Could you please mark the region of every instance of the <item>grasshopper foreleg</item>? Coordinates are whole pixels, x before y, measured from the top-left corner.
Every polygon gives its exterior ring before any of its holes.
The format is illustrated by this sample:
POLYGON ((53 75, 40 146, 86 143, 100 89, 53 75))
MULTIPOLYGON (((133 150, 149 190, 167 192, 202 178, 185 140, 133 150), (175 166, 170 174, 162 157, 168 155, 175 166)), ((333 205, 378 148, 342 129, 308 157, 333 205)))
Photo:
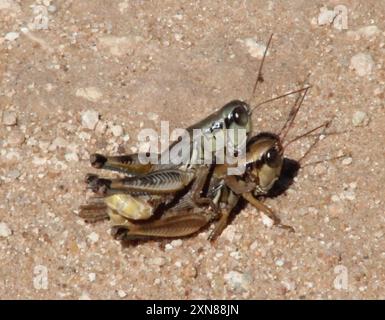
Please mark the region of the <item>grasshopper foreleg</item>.
POLYGON ((288 225, 286 225, 282 224, 280 218, 276 216, 276 215, 273 210, 272 210, 267 206, 260 201, 255 198, 251 193, 245 193, 241 195, 243 196, 242 197, 255 207, 257 209, 261 211, 266 214, 269 218, 273 220, 275 225, 280 228, 289 230, 291 232, 295 232, 294 228, 288 225))

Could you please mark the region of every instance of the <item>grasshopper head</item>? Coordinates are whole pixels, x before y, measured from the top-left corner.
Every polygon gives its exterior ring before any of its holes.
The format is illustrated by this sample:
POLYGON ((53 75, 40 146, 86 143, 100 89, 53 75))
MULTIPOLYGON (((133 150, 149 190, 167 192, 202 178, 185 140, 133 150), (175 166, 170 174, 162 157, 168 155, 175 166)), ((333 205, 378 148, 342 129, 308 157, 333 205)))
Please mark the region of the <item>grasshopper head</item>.
POLYGON ((261 133, 249 139, 247 146, 247 173, 250 179, 256 183, 257 187, 254 193, 257 195, 263 194, 269 191, 275 182, 280 177, 283 161, 283 148, 279 136, 271 133, 261 133))
POLYGON ((250 108, 247 103, 239 100, 233 100, 222 107, 221 112, 223 116, 224 122, 226 129, 246 129, 247 133, 251 130, 250 108))

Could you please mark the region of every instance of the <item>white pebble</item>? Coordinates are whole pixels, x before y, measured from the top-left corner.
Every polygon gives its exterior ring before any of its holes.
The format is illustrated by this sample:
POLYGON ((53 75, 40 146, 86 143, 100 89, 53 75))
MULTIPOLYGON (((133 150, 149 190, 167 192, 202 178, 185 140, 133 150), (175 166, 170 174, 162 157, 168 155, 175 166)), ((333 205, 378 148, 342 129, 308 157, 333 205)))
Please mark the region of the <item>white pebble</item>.
POLYGON ((90 242, 94 244, 95 243, 99 240, 99 235, 97 233, 93 232, 86 237, 88 238, 90 242))
POLYGON ((290 281, 285 281, 285 280, 281 282, 283 286, 284 286, 287 291, 292 291, 296 289, 296 284, 294 282, 290 281))
POLYGON ((354 201, 356 199, 355 192, 352 190, 345 190, 343 194, 344 198, 350 201, 354 201))
POLYGON ((94 87, 90 87, 86 88, 80 88, 76 90, 76 96, 81 97, 92 102, 96 102, 102 97, 102 93, 101 92, 98 88, 94 87))
POLYGON ((147 262, 151 265, 162 266, 166 264, 166 259, 163 257, 154 257, 156 258, 152 258, 147 262))
POLYGON ((280 267, 282 267, 284 264, 284 260, 282 259, 277 259, 275 262, 276 265, 280 267))
POLYGON ((13 111, 4 111, 2 117, 2 123, 7 126, 12 126, 17 124, 17 116, 15 112, 13 111))
POLYGON ((87 141, 91 139, 91 134, 87 132, 81 131, 78 135, 81 140, 83 141, 87 141))
POLYGON ((37 166, 41 166, 45 164, 46 164, 47 160, 48 159, 38 157, 34 157, 32 161, 33 164, 37 166))
MULTIPOLYGON (((261 43, 257 42, 255 38, 247 38, 241 42, 245 43, 244 44, 248 49, 248 53, 254 58, 256 58, 261 59, 263 56, 266 49, 266 45, 261 43)), ((269 54, 268 52, 267 55, 269 54)))
POLYGON ((19 33, 17 32, 10 32, 5 35, 5 40, 9 41, 13 41, 17 39, 18 37, 19 39, 19 33))
POLYGON ((111 127, 111 131, 114 136, 117 137, 121 136, 123 134, 123 130, 122 126, 118 125, 115 125, 111 127))
POLYGON ((96 126, 95 128, 95 132, 101 135, 103 135, 106 131, 108 126, 106 122, 104 121, 99 121, 96 126))
POLYGON ((20 154, 16 151, 13 150, 8 152, 5 155, 5 159, 10 160, 8 161, 15 160, 20 160, 21 157, 20 154))
POLYGON ((91 299, 88 293, 87 292, 83 292, 79 298, 79 300, 91 300, 91 299))
POLYGON ((123 298, 127 296, 127 294, 122 290, 118 290, 118 292, 117 293, 120 298, 123 298))
POLYGON ((356 111, 353 116, 352 118, 352 122, 354 126, 366 126, 369 122, 369 118, 366 112, 362 111, 356 111))
POLYGON ((324 7, 320 9, 320 13, 319 13, 317 21, 318 25, 322 26, 323 25, 330 25, 333 21, 336 15, 336 12, 333 10, 329 10, 325 7, 324 7))
POLYGON ((16 178, 20 177, 21 173, 19 170, 15 169, 16 170, 12 170, 7 173, 7 177, 13 180, 18 179, 16 178))
POLYGON ((332 195, 331 199, 333 203, 334 202, 339 202, 340 200, 339 196, 337 195, 332 195))
POLYGON ((236 271, 231 271, 223 276, 227 284, 228 283, 233 289, 242 290, 248 290, 250 285, 251 280, 251 276, 248 274, 243 273, 236 271))
POLYGON ((349 184, 349 188, 353 190, 355 190, 357 187, 357 182, 353 182, 349 184))
POLYGON ((263 224, 269 228, 272 228, 274 224, 274 223, 273 219, 272 219, 265 214, 263 213, 261 213, 262 221, 263 224))
POLYGON ((358 53, 352 57, 350 63, 350 68, 354 70, 355 70, 356 74, 360 76, 365 76, 370 75, 372 71, 374 66, 374 62, 372 56, 368 53, 358 53))
POLYGON ((58 148, 63 148, 67 147, 68 143, 64 138, 60 137, 56 137, 52 142, 50 146, 49 145, 49 150, 52 151, 56 150, 58 148))
POLYGON ((78 162, 79 160, 79 158, 76 152, 68 152, 70 153, 66 153, 64 157, 67 162, 78 162))
POLYGON ((48 8, 47 8, 50 13, 55 13, 57 11, 57 7, 54 5, 49 5, 48 8))
POLYGON ((99 120, 99 113, 96 111, 91 109, 84 112, 81 117, 82 122, 82 126, 88 129, 93 130, 94 130, 99 120))
POLYGON ((89 273, 88 276, 88 278, 90 282, 94 282, 96 278, 96 274, 94 273, 89 273))
POLYGON ((153 121, 157 121, 159 117, 159 115, 155 113, 151 112, 150 111, 147 115, 149 120, 153 121))
POLYGON ((230 257, 234 258, 236 260, 240 260, 242 257, 241 253, 238 251, 233 251, 230 253, 230 257))
POLYGON ((0 237, 1 237, 5 238, 10 236, 12 233, 11 229, 10 229, 6 223, 2 222, 0 224, 0 237))
POLYGON ((174 37, 176 41, 181 41, 183 37, 183 35, 178 33, 174 34, 174 37))
POLYGON ((183 241, 181 239, 178 239, 171 241, 171 244, 174 248, 179 247, 182 245, 183 241))
POLYGON ((258 241, 256 240, 250 245, 249 249, 253 251, 259 248, 260 245, 258 241))
POLYGON ((350 157, 346 157, 348 158, 344 158, 342 161, 342 164, 345 165, 350 165, 352 163, 353 159, 350 157))

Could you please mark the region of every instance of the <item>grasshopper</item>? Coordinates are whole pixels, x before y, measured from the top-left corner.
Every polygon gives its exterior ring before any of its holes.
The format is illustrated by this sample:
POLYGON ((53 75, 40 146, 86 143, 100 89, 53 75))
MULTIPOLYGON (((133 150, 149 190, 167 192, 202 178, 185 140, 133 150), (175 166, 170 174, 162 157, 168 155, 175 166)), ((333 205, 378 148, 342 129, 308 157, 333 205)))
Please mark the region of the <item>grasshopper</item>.
MULTIPOLYGON (((241 197, 266 214, 280 227, 293 231, 292 227, 281 224, 279 220, 271 209, 264 205, 258 198, 266 195, 271 189, 281 174, 284 150, 282 143, 290 128, 306 94, 307 90, 294 108, 279 135, 271 133, 261 133, 249 139, 247 143, 245 164, 246 170, 242 176, 227 176, 228 164, 215 165, 212 174, 208 179, 205 175, 174 169, 161 169, 144 175, 111 180, 101 179, 94 175, 88 177, 88 183, 94 191, 103 196, 96 203, 88 205, 82 207, 82 216, 86 218, 101 218, 109 217, 115 230, 123 230, 124 238, 180 237, 192 234, 204 227, 213 220, 220 219, 209 238, 213 240, 218 237, 227 224, 229 215, 241 197), (205 197, 209 204, 214 204, 213 208, 220 208, 220 213, 217 209, 209 213, 205 207, 197 206, 199 198, 197 194, 201 192, 206 182, 210 182, 205 197), (175 198, 175 193, 187 188, 187 193, 175 198), (104 214, 98 215, 94 213, 99 209, 103 209, 104 214), (195 180, 189 188, 191 178, 195 176, 195 180), (158 208, 161 213, 156 215, 158 208)), ((326 128, 329 124, 325 123, 309 132, 290 141, 287 145, 309 134, 322 127, 326 128)), ((198 167, 198 171, 206 172, 203 167, 198 167)))
MULTIPOLYGON (((135 154, 119 156, 106 156, 99 154, 93 154, 90 158, 91 165, 95 168, 121 172, 128 176, 123 179, 107 180, 92 176, 88 177, 86 181, 90 189, 104 196, 116 193, 147 194, 153 195, 158 194, 174 194, 192 183, 195 179, 199 182, 194 185, 203 187, 204 183, 200 181, 207 176, 211 166, 199 164, 201 159, 203 145, 198 143, 190 146, 192 151, 189 155, 190 159, 183 159, 182 164, 175 165, 169 164, 148 163, 144 164, 140 161, 140 154, 135 154)), ((306 91, 308 87, 300 89, 262 102, 251 109, 249 103, 238 100, 234 100, 228 103, 220 109, 202 120, 186 129, 191 141, 193 136, 194 129, 200 129, 204 137, 213 148, 213 153, 217 151, 215 140, 219 133, 226 135, 225 131, 244 129, 247 137, 251 135, 251 112, 261 105, 297 92, 306 91)), ((209 198, 200 197, 201 189, 193 187, 194 193, 190 196, 198 204, 203 205, 208 204, 216 211, 215 203, 209 198)), ((254 96, 258 83, 263 81, 262 68, 272 38, 271 34, 258 71, 258 76, 253 89, 252 97, 254 96)), ((179 141, 175 141, 166 151, 171 154, 179 141)), ((236 148, 240 143, 236 137, 233 143, 236 148)), ((161 154, 155 155, 158 159, 163 158, 161 154)))

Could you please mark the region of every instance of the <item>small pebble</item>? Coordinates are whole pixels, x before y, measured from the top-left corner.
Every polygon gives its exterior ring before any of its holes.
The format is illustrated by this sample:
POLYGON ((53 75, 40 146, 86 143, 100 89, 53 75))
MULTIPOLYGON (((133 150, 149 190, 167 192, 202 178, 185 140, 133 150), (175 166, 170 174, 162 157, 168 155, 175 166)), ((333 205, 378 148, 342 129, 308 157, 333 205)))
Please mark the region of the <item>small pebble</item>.
POLYGON ((269 228, 273 227, 274 223, 273 219, 272 219, 265 214, 263 213, 261 213, 262 221, 263 224, 269 228))
POLYGON ((238 251, 234 251, 230 253, 230 257, 234 258, 236 260, 240 260, 242 257, 241 253, 238 251))
POLYGON ((67 162, 77 162, 79 161, 79 157, 76 152, 68 152, 70 153, 66 153, 64 157, 67 162))
POLYGON ((79 298, 79 300, 91 300, 91 299, 88 293, 87 292, 83 292, 79 298))
POLYGON ((223 276, 226 282, 227 283, 234 289, 243 291, 244 290, 248 290, 252 279, 251 280, 251 275, 247 274, 248 273, 243 273, 236 271, 231 271, 223 276))
POLYGON ((250 245, 249 249, 253 251, 258 249, 260 246, 259 242, 256 240, 250 245))
POLYGON ((342 161, 342 164, 345 165, 350 165, 352 163, 353 159, 350 157, 346 157, 348 158, 344 158, 342 161))
POLYGON ((88 110, 83 113, 82 114, 81 118, 82 122, 82 126, 88 129, 93 130, 94 130, 99 120, 99 114, 97 111, 93 110, 88 110))
POLYGON ((183 244, 183 241, 181 239, 178 239, 171 241, 171 244, 174 248, 179 247, 183 244))
POLYGON ((346 199, 350 201, 354 201, 356 199, 355 192, 352 190, 347 190, 343 192, 343 197, 346 199))
POLYGON ((277 259, 275 262, 276 265, 280 267, 282 267, 284 264, 284 260, 282 259, 277 259))
POLYGON ((13 147, 20 146, 24 143, 25 139, 25 135, 21 131, 16 129, 11 131, 8 136, 7 141, 8 144, 13 147))
POLYGON ((36 156, 32 159, 32 163, 37 166, 41 166, 45 164, 46 164, 47 160, 48 159, 37 157, 36 156))
POLYGON ((58 137, 54 139, 49 147, 49 150, 52 151, 56 150, 58 148, 64 148, 68 146, 68 142, 63 138, 62 137, 58 137))
POLYGON ((174 34, 174 37, 176 41, 181 41, 183 39, 183 35, 178 33, 174 34))
POLYGON ((47 9, 50 13, 55 13, 57 11, 57 7, 54 5, 49 5, 47 9))
POLYGON ((92 102, 96 102, 102 97, 102 93, 101 92, 98 88, 94 87, 89 87, 87 88, 81 88, 77 89, 76 93, 76 96, 81 97, 92 102))
MULTIPOLYGON (((261 43, 257 42, 255 38, 247 38, 241 42, 245 43, 244 44, 248 49, 248 53, 254 58, 262 59, 266 49, 266 45, 261 43)), ((266 54, 269 55, 269 53, 266 54)))
POLYGON ((369 118, 366 112, 362 111, 357 111, 353 114, 352 121, 353 125, 357 127, 358 126, 367 126, 369 122, 369 118))
POLYGON ((7 126, 13 126, 17 124, 17 116, 15 112, 13 111, 4 111, 3 114, 2 119, 2 123, 7 126))
POLYGON ((155 113, 151 112, 150 111, 147 115, 148 119, 151 121, 157 121, 159 117, 159 115, 155 113))
POLYGON ((283 281, 281 282, 284 287, 287 291, 292 291, 296 289, 296 284, 292 281, 283 281))
POLYGON ((88 278, 90 282, 94 282, 96 278, 96 274, 94 273, 89 273, 88 276, 88 278))
POLYGON ((323 25, 330 25, 333 21, 336 15, 336 12, 333 10, 329 10, 325 7, 322 7, 320 10, 317 21, 318 25, 322 26, 323 25))
POLYGON ((124 298, 128 295, 122 290, 118 290, 118 292, 117 293, 120 298, 124 298))
POLYGON ((88 240, 92 243, 94 244, 95 243, 99 240, 99 235, 97 233, 93 232, 87 236, 88 240))
POLYGON ((10 229, 6 223, 2 222, 0 224, 0 237, 1 237, 5 238, 10 236, 12 233, 11 229, 10 229))
POLYGON ((333 203, 334 202, 339 202, 340 200, 339 196, 337 195, 332 195, 331 199, 333 203))
POLYGON ((163 257, 157 257, 149 259, 148 263, 151 265, 160 266, 162 266, 166 264, 166 259, 163 257))
POLYGON ((358 76, 365 76, 370 75, 372 71, 374 66, 374 62, 372 56, 368 53, 358 53, 351 58, 350 64, 350 68, 354 70, 358 76))
POLYGON ((16 178, 20 177, 21 173, 20 171, 15 169, 16 170, 11 170, 7 173, 7 177, 13 180, 18 179, 16 178))
POLYGON ((108 126, 107 122, 103 121, 99 121, 96 125, 95 130, 96 133, 100 135, 103 135, 106 131, 108 126))
POLYGON ((115 125, 111 127, 111 131, 114 136, 117 137, 121 136, 123 134, 123 130, 122 126, 118 125, 115 125))
POLYGON ((5 38, 5 40, 9 41, 13 41, 17 39, 18 37, 19 39, 19 33, 17 32, 10 32, 6 34, 4 38, 5 38))

